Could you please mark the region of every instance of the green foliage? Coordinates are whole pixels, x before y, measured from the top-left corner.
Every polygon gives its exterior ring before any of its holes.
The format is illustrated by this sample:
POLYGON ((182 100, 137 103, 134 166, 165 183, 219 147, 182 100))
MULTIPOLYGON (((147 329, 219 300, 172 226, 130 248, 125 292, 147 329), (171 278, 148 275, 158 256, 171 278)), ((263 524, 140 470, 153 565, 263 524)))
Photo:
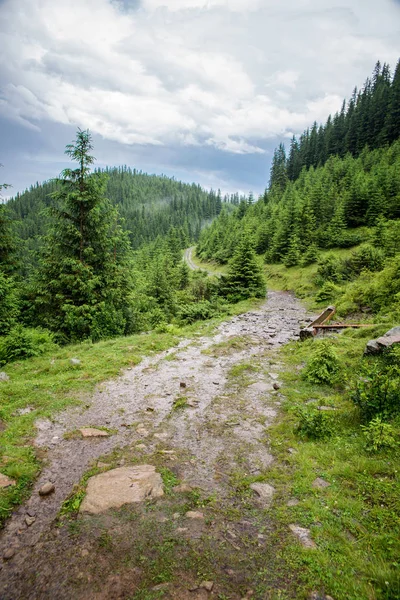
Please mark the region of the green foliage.
POLYGON ((78 169, 65 169, 59 182, 59 188, 54 194, 55 205, 50 212, 54 221, 43 250, 38 270, 30 292, 33 302, 29 317, 36 323, 58 333, 61 341, 73 341, 88 338, 95 340, 127 333, 125 313, 128 309, 128 296, 130 289, 130 276, 128 268, 128 241, 119 224, 117 211, 104 196, 106 181, 104 174, 90 174, 90 166, 95 159, 89 153, 92 148, 90 132, 78 130, 75 144, 67 146, 66 153, 78 162, 78 169))
POLYGON ((233 257, 229 265, 228 275, 225 277, 221 277, 220 291, 222 295, 227 297, 229 301, 236 302, 240 300, 252 297, 259 298, 265 297, 266 291, 265 280, 261 268, 254 251, 252 241, 248 235, 244 233, 233 257))
POLYGON ((331 436, 334 430, 332 417, 325 412, 315 408, 305 407, 297 407, 295 414, 299 421, 296 427, 296 433, 300 436, 312 440, 324 439, 331 436))
POLYGON ((376 417, 380 417, 383 420, 387 420, 400 413, 400 352, 397 350, 392 350, 385 359, 366 360, 362 365, 351 395, 353 402, 359 407, 361 418, 365 421, 370 421, 376 417))
POLYGON ((381 417, 378 416, 371 420, 369 424, 365 426, 360 426, 366 439, 366 449, 371 452, 376 452, 382 449, 395 449, 399 442, 396 439, 395 430, 393 426, 382 421, 381 417))
POLYGON ((367 270, 373 272, 379 271, 383 269, 385 255, 381 249, 375 247, 368 243, 364 243, 354 250, 349 258, 343 262, 343 271, 347 277, 359 275, 363 270, 367 270))
POLYGON ((330 254, 320 259, 318 264, 317 275, 318 280, 322 282, 330 282, 337 283, 342 279, 343 275, 343 267, 341 262, 334 254, 330 254))
POLYGON ((303 372, 304 378, 311 383, 331 385, 336 381, 340 368, 340 364, 339 359, 332 345, 327 341, 315 341, 316 346, 313 351, 311 357, 306 366, 303 372))
POLYGON ((178 320, 184 324, 189 324, 194 322, 198 320, 205 320, 217 315, 218 314, 215 307, 212 303, 207 300, 203 300, 195 303, 181 305, 178 312, 178 320))
POLYGON ((13 278, 7 276, 0 271, 0 335, 7 334, 12 327, 16 324, 20 309, 19 296, 17 287, 13 278))
POLYGON ((330 281, 326 281, 323 285, 317 292, 315 295, 316 302, 329 302, 333 300, 340 292, 340 287, 330 281))
POLYGON ((38 356, 56 347, 51 333, 45 330, 39 329, 24 328, 22 325, 16 325, 7 335, 0 339, 0 365, 17 360, 38 356))

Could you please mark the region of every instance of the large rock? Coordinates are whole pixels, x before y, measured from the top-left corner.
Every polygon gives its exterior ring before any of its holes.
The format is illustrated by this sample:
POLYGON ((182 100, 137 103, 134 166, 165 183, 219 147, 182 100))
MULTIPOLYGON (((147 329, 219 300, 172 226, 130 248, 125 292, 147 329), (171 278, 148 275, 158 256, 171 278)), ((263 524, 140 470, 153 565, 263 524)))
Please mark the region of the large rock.
POLYGON ((163 496, 163 483, 160 474, 156 473, 155 467, 150 465, 139 465, 130 467, 121 467, 95 476, 89 479, 87 488, 87 492, 79 511, 94 514, 102 513, 110 508, 118 508, 126 504, 134 503, 163 496))
POLYGON ((274 487, 266 483, 254 483, 249 486, 258 496, 260 501, 265 507, 269 507, 271 505, 275 491, 274 487))
POLYGON ((387 332, 381 337, 374 340, 370 340, 367 344, 364 354, 375 354, 380 353, 394 345, 400 343, 400 326, 398 326, 393 328, 387 332))
POLYGON ((16 481, 12 479, 5 475, 1 473, 0 474, 0 488, 4 488, 9 487, 15 485, 16 481))

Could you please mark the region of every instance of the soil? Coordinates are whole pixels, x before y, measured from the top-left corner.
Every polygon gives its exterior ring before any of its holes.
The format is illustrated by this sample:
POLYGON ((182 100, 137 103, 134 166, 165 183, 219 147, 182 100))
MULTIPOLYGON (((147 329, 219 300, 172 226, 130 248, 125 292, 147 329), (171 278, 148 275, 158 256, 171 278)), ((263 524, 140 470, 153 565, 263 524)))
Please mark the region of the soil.
POLYGON ((6 549, 14 548, 15 556, 0 565, 0 600, 33 599, 77 599, 226 598, 269 598, 270 591, 282 590, 288 597, 296 598, 296 578, 287 581, 278 555, 283 533, 276 530, 269 510, 262 507, 246 482, 248 478, 266 477, 273 458, 269 450, 268 428, 277 416, 284 392, 280 387, 278 350, 284 344, 298 337, 299 323, 307 318, 306 311, 291 294, 280 292, 269 292, 267 301, 260 309, 235 317, 219 326, 212 336, 182 341, 177 347, 147 359, 118 378, 100 386, 84 406, 71 408, 49 420, 37 421, 36 446, 45 457, 44 467, 28 501, 14 512, 0 536, 0 557, 6 549), (98 465, 100 470, 123 464, 154 464, 164 477, 167 492, 163 498, 97 515, 74 514, 59 519, 60 508, 88 470, 98 465), (83 439, 76 430, 83 427, 108 428, 109 437, 83 439), (175 493, 170 488, 179 481, 189 484, 195 492, 175 493), (38 490, 47 482, 55 483, 55 492, 41 497, 38 490), (184 515, 190 510, 201 512, 204 518, 191 519, 184 515), (203 578, 213 582, 212 591, 200 586, 203 578), (26 516, 36 517, 28 527, 26 516))

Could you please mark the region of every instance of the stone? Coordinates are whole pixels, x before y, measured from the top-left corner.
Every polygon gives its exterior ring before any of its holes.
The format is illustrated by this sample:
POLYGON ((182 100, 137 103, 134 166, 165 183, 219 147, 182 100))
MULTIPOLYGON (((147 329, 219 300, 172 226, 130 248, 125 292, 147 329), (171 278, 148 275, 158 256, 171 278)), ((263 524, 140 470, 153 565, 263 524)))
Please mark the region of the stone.
POLYGON ((9 560, 15 556, 15 549, 11 547, 6 549, 5 549, 3 553, 3 559, 7 561, 8 560, 9 560))
POLYGON ((4 372, 0 372, 0 381, 9 381, 10 377, 4 372))
POLYGON ((312 548, 312 549, 316 548, 316 544, 311 538, 310 530, 306 528, 301 527, 297 525, 292 524, 288 526, 292 532, 299 540, 303 547, 308 548, 312 548))
POLYGON ((185 388, 187 387, 187 384, 184 382, 180 382, 180 388, 184 389, 185 388))
POLYGON ((295 455, 296 451, 294 448, 289 447, 288 450, 289 453, 293 455, 294 453, 295 455))
POLYGON ((183 484, 178 485, 173 488, 173 491, 176 493, 189 493, 193 491, 193 489, 190 485, 186 483, 181 483, 183 484))
POLYGON ((70 360, 70 364, 73 365, 77 366, 81 364, 81 361, 79 359, 75 358, 71 358, 70 360))
POLYGON ((326 595, 324 592, 312 591, 309 596, 309 600, 333 600, 333 599, 330 595, 326 595))
POLYGON ((83 438, 104 437, 108 437, 109 433, 106 431, 90 427, 86 427, 88 428, 82 428, 78 430, 81 434, 83 438))
POLYGON ((30 508, 29 507, 26 511, 26 514, 31 517, 35 517, 36 515, 36 511, 34 509, 30 508))
POLYGON ((273 384, 274 391, 275 389, 276 391, 280 389, 281 385, 279 383, 275 382, 273 384))
POLYGON ((322 489, 326 488, 330 486, 330 483, 319 477, 315 479, 312 484, 312 487, 318 489, 322 489))
POLYGON ((289 507, 293 507, 298 505, 300 501, 299 500, 294 498, 289 500, 286 505, 289 507))
POLYGON ((54 492, 55 491, 55 487, 53 483, 49 481, 50 482, 46 482, 44 485, 43 484, 39 490, 39 495, 44 496, 46 496, 54 492))
POLYGON ((318 406, 318 410, 323 411, 336 411, 337 409, 335 407, 325 406, 318 406))
POLYGON ((143 427, 138 427, 136 430, 137 433, 143 437, 148 437, 149 433, 147 429, 143 427))
POLYGON ((36 517, 32 516, 34 517, 29 516, 25 516, 25 522, 29 528, 36 520, 36 517))
POLYGON ((201 582, 199 587, 202 589, 204 589, 209 592, 210 592, 213 590, 214 586, 214 582, 210 581, 204 581, 202 582, 201 582))
POLYGON ((141 443, 141 444, 136 445, 136 448, 140 450, 146 450, 147 448, 145 444, 141 443))
POLYGON ((274 493, 275 493, 275 488, 267 483, 254 483, 249 486, 258 496, 260 500, 265 507, 269 507, 271 505, 274 493))
POLYGON ((369 340, 364 351, 364 354, 375 354, 380 353, 392 346, 400 343, 400 326, 396 326, 388 331, 382 336, 374 340, 369 340))
POLYGON ((204 519, 204 515, 202 512, 196 511, 189 511, 184 515, 188 518, 193 519, 203 520, 204 519))
POLYGON ((164 495, 164 489, 162 479, 160 474, 156 472, 155 467, 151 465, 138 465, 129 467, 120 467, 92 477, 88 480, 87 491, 86 495, 80 507, 80 512, 94 514, 99 514, 111 508, 119 508, 126 504, 141 502, 145 500, 157 498, 164 495))
POLYGON ((12 486, 16 484, 16 481, 1 473, 0 474, 0 488, 4 488, 12 486))

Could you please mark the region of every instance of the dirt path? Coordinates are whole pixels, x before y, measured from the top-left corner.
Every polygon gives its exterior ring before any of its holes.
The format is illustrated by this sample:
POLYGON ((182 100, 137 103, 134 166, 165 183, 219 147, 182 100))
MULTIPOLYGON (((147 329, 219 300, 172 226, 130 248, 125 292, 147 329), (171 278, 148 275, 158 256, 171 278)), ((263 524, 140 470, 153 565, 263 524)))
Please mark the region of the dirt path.
POLYGON ((195 246, 194 246, 184 250, 184 259, 188 265, 191 270, 202 270, 208 272, 210 276, 211 275, 218 276, 222 275, 222 272, 216 271, 211 271, 206 269, 208 268, 198 266, 194 261, 193 258, 193 253, 195 249, 195 246))
MULTIPOLYGON (((181 342, 178 347, 145 360, 138 366, 126 371, 120 378, 100 386, 87 406, 64 411, 52 421, 39 421, 36 443, 47 454, 46 465, 27 503, 16 511, 0 537, 0 553, 9 548, 15 549, 14 558, 3 562, 0 572, 0 600, 32 599, 113 598, 205 598, 210 594, 203 588, 195 590, 197 578, 209 576, 216 582, 211 598, 239 598, 256 584, 254 598, 269 597, 257 592, 259 560, 270 557, 271 566, 276 560, 276 548, 267 545, 268 515, 252 495, 232 495, 240 478, 264 476, 273 460, 268 449, 268 427, 275 417, 281 394, 272 387, 279 377, 278 347, 297 336, 300 322, 307 317, 304 308, 288 293, 271 292, 263 308, 234 318, 222 324, 212 336, 181 342), (100 459, 110 465, 147 463, 190 485, 195 491, 187 496, 171 493, 161 500, 141 506, 136 505, 99 517, 81 516, 60 526, 56 519, 62 503, 87 470, 100 459), (115 432, 106 439, 81 439, 74 436, 75 429, 86 426, 105 427, 115 432), (55 483, 55 492, 46 498, 39 497, 38 489, 48 480, 55 483), (155 578, 152 569, 163 572, 165 556, 174 565, 173 574, 155 578), (187 519, 184 513, 191 509, 203 512, 203 518, 187 519), (25 523, 28 515, 37 518, 30 527, 25 523), (161 549, 154 554, 158 541, 161 549)), ((268 577, 272 586, 280 587, 279 577, 268 577)))

